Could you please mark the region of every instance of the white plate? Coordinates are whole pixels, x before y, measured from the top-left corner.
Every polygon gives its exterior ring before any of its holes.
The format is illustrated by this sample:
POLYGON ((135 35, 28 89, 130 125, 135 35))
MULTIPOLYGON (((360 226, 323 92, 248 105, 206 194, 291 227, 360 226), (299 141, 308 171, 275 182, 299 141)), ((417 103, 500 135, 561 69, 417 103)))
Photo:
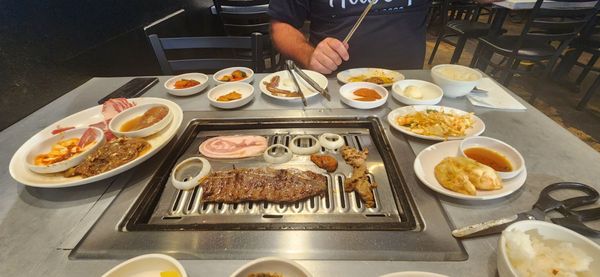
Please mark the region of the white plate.
POLYGON ((118 265, 109 271, 102 275, 102 277, 145 277, 154 276, 159 277, 161 272, 168 271, 178 272, 180 276, 187 277, 187 273, 181 264, 175 259, 169 256, 161 254, 146 254, 128 260, 118 265))
POLYGON ((434 173, 435 166, 447 157, 454 157, 459 156, 459 148, 461 141, 448 141, 435 144, 425 149, 418 154, 414 163, 414 170, 420 181, 433 190, 444 195, 455 198, 469 200, 487 200, 499 198, 509 195, 515 192, 524 184, 527 177, 527 172, 526 168, 517 176, 508 180, 503 180, 503 188, 499 190, 487 191, 478 190, 476 195, 472 196, 463 194, 449 190, 443 187, 437 180, 434 173))
POLYGON ((464 115, 469 113, 458 109, 442 106, 436 106, 418 105, 416 106, 409 106, 398 108, 390 112, 387 118, 390 125, 397 130, 408 135, 424 139, 440 141, 464 139, 466 137, 478 136, 484 132, 485 128, 484 122, 478 117, 474 115, 471 115, 474 121, 474 123, 472 127, 466 130, 465 136, 455 137, 449 137, 446 139, 443 137, 422 135, 412 132, 409 128, 401 126, 398 124, 396 119, 400 116, 407 115, 411 113, 432 110, 442 111, 449 113, 453 113, 459 115, 464 115))
POLYGON ((207 88, 209 79, 207 75, 200 73, 188 73, 184 74, 178 75, 167 80, 164 84, 165 89, 167 89, 168 93, 175 96, 190 96, 201 92, 207 88), (200 82, 200 84, 189 88, 177 89, 174 86, 175 82, 181 79, 189 79, 194 80, 200 82))
POLYGON ((243 106, 247 104, 254 99, 254 87, 250 84, 239 81, 238 82, 226 83, 217 86, 211 89, 207 94, 210 104, 216 107, 223 109, 232 109, 237 108, 243 106), (226 102, 220 102, 215 100, 221 96, 231 93, 233 91, 237 92, 241 94, 241 98, 239 99, 226 102))
POLYGON ((448 277, 448 276, 435 273, 428 272, 414 271, 409 271, 405 272, 401 272, 391 273, 380 276, 381 277, 448 277))
POLYGON ((409 105, 434 105, 438 104, 441 100, 443 96, 443 90, 438 86, 432 83, 426 81, 418 80, 402 80, 394 83, 392 87, 392 94, 394 98, 404 104, 409 105), (414 86, 422 93, 423 99, 414 99, 409 97, 404 93, 409 86, 414 86))
POLYGON ((174 116, 170 124, 162 130, 146 139, 152 148, 141 156, 121 166, 98 175, 87 178, 83 178, 79 176, 69 178, 63 177, 62 173, 48 174, 41 174, 35 173, 28 169, 25 161, 27 154, 26 150, 30 148, 30 145, 51 136, 51 131, 57 128, 57 126, 66 127, 72 126, 77 127, 84 127, 104 120, 101 111, 102 105, 95 106, 67 117, 50 125, 30 138, 16 151, 11 160, 9 167, 10 175, 17 181, 25 185, 37 187, 50 188, 55 188, 76 186, 90 183, 111 177, 130 169, 136 166, 150 158, 166 145, 176 134, 183 120, 183 113, 180 107, 175 103, 165 99, 144 97, 129 99, 137 105, 157 103, 167 105, 172 112, 174 116))
POLYGON ((234 83, 239 82, 250 83, 253 81, 254 77, 254 72, 252 69, 245 67, 229 67, 231 68, 226 68, 221 70, 217 72, 212 76, 213 80, 216 84, 223 84, 234 83), (237 70, 244 71, 242 72, 246 73, 247 77, 241 80, 228 82, 220 81, 221 78, 226 75, 230 75, 237 70))
POLYGON ((355 82, 343 85, 339 90, 342 102, 354 108, 361 109, 370 109, 378 107, 386 103, 389 95, 387 89, 382 86, 373 83, 363 82, 355 82), (374 90, 383 98, 373 101, 360 101, 354 99, 360 98, 352 93, 360 88, 365 88, 374 90))
POLYGON ((381 85, 388 88, 394 84, 392 83, 405 79, 404 75, 398 72, 386 69, 376 68, 356 68, 354 69, 350 69, 342 71, 337 74, 337 78, 340 82, 345 83, 350 83, 349 79, 353 77, 357 77, 358 76, 363 75, 367 77, 371 77, 384 76, 392 78, 392 82, 381 85))
POLYGON ((266 257, 264 258, 257 259, 246 264, 234 272, 230 277, 246 277, 252 273, 261 273, 268 272, 279 273, 286 277, 310 277, 312 276, 306 269, 296 262, 288 259, 276 257, 266 257))
MULTIPOLYGON (((290 77, 288 70, 283 70, 268 75, 262 79, 259 85, 260 89, 262 93, 270 97, 281 100, 293 102, 298 102, 302 101, 300 97, 285 97, 272 95, 266 88, 265 82, 269 82, 275 76, 280 76, 280 80, 278 88, 291 91, 295 91, 297 89, 294 82, 290 77)), ((298 75, 294 73, 303 92, 306 99, 313 97, 320 94, 298 75)), ((318 85, 324 89, 328 87, 328 82, 327 78, 323 75, 317 72, 309 70, 303 70, 303 72, 316 82, 318 85)))

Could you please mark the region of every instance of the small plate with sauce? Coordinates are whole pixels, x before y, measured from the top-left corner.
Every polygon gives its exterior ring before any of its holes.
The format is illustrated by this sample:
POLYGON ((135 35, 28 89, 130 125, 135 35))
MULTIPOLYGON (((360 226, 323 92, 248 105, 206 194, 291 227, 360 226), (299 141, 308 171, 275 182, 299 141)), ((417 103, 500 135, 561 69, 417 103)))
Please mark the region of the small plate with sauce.
POLYGON ((173 118, 173 114, 168 106, 161 104, 146 104, 130 108, 120 113, 112 119, 109 125, 109 130, 118 137, 129 137, 133 138, 140 137, 147 137, 156 133, 167 127, 173 118))
POLYGON ((472 137, 463 140, 460 145, 460 153, 464 156, 486 165, 494 169, 498 174, 504 180, 513 178, 523 171, 525 164, 523 157, 516 149, 506 143, 496 139, 488 137, 472 137))
POLYGON ((378 107, 386 103, 389 94, 386 88, 380 85, 375 84, 367 82, 356 82, 343 85, 340 89, 340 94, 342 102, 354 108, 361 109, 370 109, 378 107))

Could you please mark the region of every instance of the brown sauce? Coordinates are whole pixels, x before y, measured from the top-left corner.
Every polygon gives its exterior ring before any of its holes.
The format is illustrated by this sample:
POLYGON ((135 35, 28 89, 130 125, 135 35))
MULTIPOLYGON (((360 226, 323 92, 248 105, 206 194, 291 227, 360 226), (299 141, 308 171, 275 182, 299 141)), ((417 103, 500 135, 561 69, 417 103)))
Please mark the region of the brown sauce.
POLYGON ((127 132, 139 130, 146 128, 158 122, 164 118, 168 113, 168 108, 159 106, 157 107, 153 107, 148 110, 142 115, 134 118, 126 122, 121 126, 120 131, 123 132, 127 132))
POLYGON ((468 157, 478 162, 486 165, 492 167, 495 171, 504 172, 509 172, 513 170, 513 167, 509 160, 503 155, 493 150, 487 148, 481 147, 472 147, 464 150, 464 154, 468 157))

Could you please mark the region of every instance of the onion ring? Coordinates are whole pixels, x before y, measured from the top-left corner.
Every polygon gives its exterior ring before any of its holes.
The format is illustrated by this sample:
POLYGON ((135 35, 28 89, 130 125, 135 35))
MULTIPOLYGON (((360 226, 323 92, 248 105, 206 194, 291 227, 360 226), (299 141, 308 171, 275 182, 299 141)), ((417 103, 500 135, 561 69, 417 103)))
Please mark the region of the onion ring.
POLYGON ((289 147, 294 154, 305 155, 309 155, 315 153, 319 151, 321 146, 318 140, 314 136, 310 135, 300 135, 295 137, 291 140, 289 144, 290 145, 289 147), (296 144, 296 140, 301 139, 303 138, 308 138, 314 141, 314 145, 307 147, 303 147, 299 146, 296 144))
POLYGON ((198 185, 201 179, 210 173, 211 167, 209 161, 204 158, 198 157, 192 157, 183 161, 177 165, 175 167, 171 173, 171 181, 174 187, 181 190, 188 190, 193 188, 198 185), (202 168, 198 171, 197 167, 199 162, 201 164, 202 168), (189 170, 186 173, 186 169, 191 169, 189 170), (191 174, 195 174, 196 175, 188 176, 191 174), (193 172, 196 171, 197 173, 193 172))
POLYGON ((274 144, 270 146, 264 151, 263 156, 264 160, 269 163, 276 164, 284 163, 292 159, 292 153, 290 149, 284 145, 280 144, 274 144), (275 148, 280 148, 284 151, 282 155, 276 156, 272 155, 269 151, 275 148))
POLYGON ((343 139, 340 135, 332 133, 325 133, 319 136, 319 143, 324 147, 327 149, 333 150, 341 148, 344 144, 344 140, 343 139), (330 139, 334 139, 335 140, 330 140, 330 139))

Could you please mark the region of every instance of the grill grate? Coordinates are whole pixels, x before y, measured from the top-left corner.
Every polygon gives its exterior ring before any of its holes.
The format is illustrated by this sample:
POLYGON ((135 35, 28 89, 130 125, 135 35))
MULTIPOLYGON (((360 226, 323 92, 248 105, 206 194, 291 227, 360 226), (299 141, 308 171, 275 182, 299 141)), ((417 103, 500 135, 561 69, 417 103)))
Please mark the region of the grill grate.
MULTIPOLYGON (((183 136, 188 135, 185 145, 175 146, 181 148, 179 154, 171 160, 166 161, 156 174, 158 186, 151 204, 146 206, 146 216, 135 219, 127 225, 127 230, 139 230, 156 229, 160 230, 185 229, 201 230, 206 229, 348 229, 414 229, 414 219, 406 201, 407 194, 388 150, 383 137, 372 121, 360 122, 304 122, 300 121, 269 124, 262 120, 261 123, 232 125, 225 122, 200 122, 190 125, 183 136), (174 188, 168 179, 171 169, 179 162, 192 156, 199 156, 198 147, 202 142, 212 137, 224 135, 258 135, 266 137, 270 145, 278 143, 288 146, 294 137, 301 135, 311 135, 316 137, 324 133, 336 133, 342 136, 347 146, 369 150, 367 164, 369 181, 377 183, 378 187, 373 189, 375 207, 367 209, 357 192, 344 192, 344 183, 346 176, 351 176, 352 167, 346 164, 338 151, 321 148, 321 153, 332 155, 338 160, 338 168, 335 172, 327 173, 312 163, 308 155, 294 155, 292 160, 281 165, 272 165, 267 163, 260 157, 232 160, 209 159, 213 170, 227 170, 235 168, 253 168, 269 166, 275 168, 294 168, 319 172, 325 176, 327 181, 326 195, 313 197, 294 203, 247 202, 235 204, 202 202, 202 187, 197 187, 193 190, 183 191, 174 188)), ((312 145, 311 139, 298 139, 300 145, 312 145)))

